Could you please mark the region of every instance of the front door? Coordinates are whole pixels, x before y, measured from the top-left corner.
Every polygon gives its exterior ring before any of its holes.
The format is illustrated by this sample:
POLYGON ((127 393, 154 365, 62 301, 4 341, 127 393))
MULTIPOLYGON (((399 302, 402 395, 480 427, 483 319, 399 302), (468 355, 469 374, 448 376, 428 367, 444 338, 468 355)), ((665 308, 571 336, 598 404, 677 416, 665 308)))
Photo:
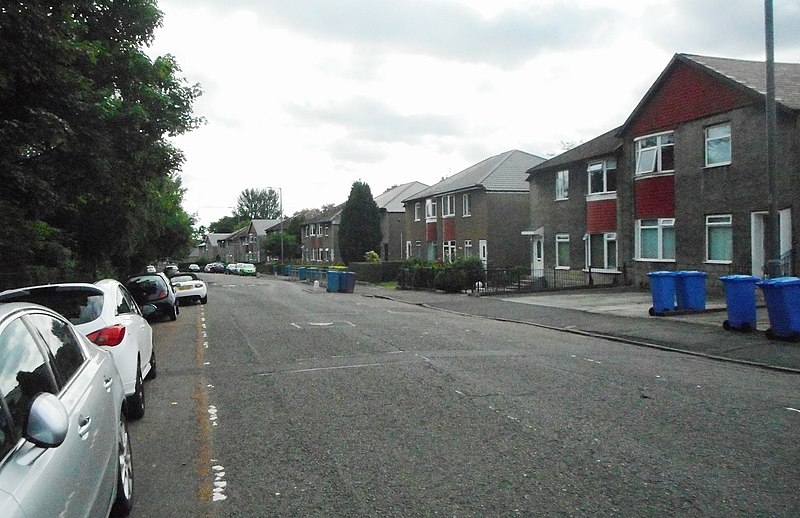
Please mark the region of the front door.
POLYGON ((488 260, 488 248, 486 240, 479 240, 479 256, 483 263, 485 268, 488 260))
POLYGON ((544 273, 543 248, 543 236, 539 235, 534 235, 532 238, 532 251, 531 274, 533 278, 538 278, 543 277, 544 273))
POLYGON ((762 278, 765 274, 766 258, 765 240, 766 234, 766 224, 768 212, 753 212, 751 215, 751 259, 752 269, 751 274, 756 277, 762 278))

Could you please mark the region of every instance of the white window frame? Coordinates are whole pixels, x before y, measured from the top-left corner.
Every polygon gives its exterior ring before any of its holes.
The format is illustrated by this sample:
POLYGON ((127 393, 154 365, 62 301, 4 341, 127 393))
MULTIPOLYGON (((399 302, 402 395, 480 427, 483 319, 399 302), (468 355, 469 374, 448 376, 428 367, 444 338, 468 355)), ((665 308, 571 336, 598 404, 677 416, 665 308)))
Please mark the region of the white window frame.
POLYGON ((421 203, 419 202, 415 202, 414 207, 414 221, 420 221, 421 219, 421 215, 420 217, 421 211, 421 203))
POLYGON ((471 217, 471 201, 472 193, 464 193, 462 197, 462 217, 471 217))
POLYGON ((732 151, 731 128, 730 122, 713 125, 705 128, 704 132, 705 146, 704 144, 705 162, 705 167, 714 167, 726 165, 730 165, 732 160, 732 151), (728 155, 727 160, 716 162, 709 162, 709 143, 727 140, 728 144, 728 155), (708 134, 713 130, 722 128, 727 128, 727 133, 720 136, 711 136, 708 134))
POLYGON ((443 254, 442 255, 442 260, 445 262, 454 262, 457 258, 457 249, 455 240, 450 240, 448 241, 444 241, 442 247, 443 254))
POLYGON ((568 254, 569 252, 570 242, 570 238, 569 234, 556 234, 555 239, 555 253, 556 251, 555 260, 555 269, 569 270, 571 265, 563 265, 559 264, 559 249, 561 244, 566 243, 568 254))
POLYGON ((472 240, 464 240, 464 256, 467 257, 471 257, 472 255, 472 240))
POLYGON ((563 170, 556 172, 555 189, 555 200, 567 200, 569 193, 569 170, 563 170))
POLYGON ((592 271, 609 272, 618 272, 618 250, 615 245, 614 262, 614 266, 609 266, 609 258, 611 254, 609 252, 609 243, 614 242, 616 246, 617 240, 617 234, 613 232, 610 233, 596 234, 589 234, 585 235, 586 246, 585 247, 585 269, 587 269, 591 263, 591 243, 593 237, 598 238, 602 235, 603 243, 603 265, 601 266, 592 265, 592 271))
POLYGON ((442 196, 442 217, 455 217, 455 196, 451 194, 442 196))
POLYGON ((426 199, 426 221, 435 220, 437 219, 437 212, 436 201, 434 198, 426 199))
POLYGON ((732 214, 716 214, 714 215, 707 215, 705 219, 705 262, 717 264, 728 264, 732 263, 733 257, 733 233, 732 214), (730 229, 731 243, 731 257, 727 259, 711 259, 709 256, 711 240, 710 237, 710 230, 713 228, 718 228, 721 227, 725 227, 730 229))
POLYGON ((635 139, 635 173, 637 176, 641 175, 674 172, 674 131, 670 131, 650 135, 646 135, 635 139), (672 169, 665 169, 663 165, 663 156, 665 148, 672 148, 672 169))
POLYGON ((641 219, 635 221, 635 260, 639 261, 658 262, 675 262, 675 256, 677 251, 673 249, 673 258, 664 257, 664 229, 672 228, 674 234, 675 218, 648 218, 641 219), (643 229, 652 229, 654 228, 658 230, 658 252, 657 257, 653 258, 649 257, 642 257, 641 250, 642 244, 641 233, 643 229), (655 225, 642 226, 642 221, 656 221, 655 225))
POLYGON ((612 190, 609 190, 608 185, 608 173, 612 171, 616 174, 616 159, 606 159, 606 160, 591 162, 587 168, 587 191, 588 195, 607 194, 616 192, 616 189, 612 190), (592 173, 598 172, 598 171, 602 173, 602 190, 598 191, 592 191, 592 173))

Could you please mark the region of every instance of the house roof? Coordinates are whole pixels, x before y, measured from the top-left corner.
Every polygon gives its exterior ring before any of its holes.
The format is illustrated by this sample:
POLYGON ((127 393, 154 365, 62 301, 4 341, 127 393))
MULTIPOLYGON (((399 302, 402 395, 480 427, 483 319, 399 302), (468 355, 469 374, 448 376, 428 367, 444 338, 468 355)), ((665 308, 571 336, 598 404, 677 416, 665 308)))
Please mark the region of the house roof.
POLYGON ((330 210, 325 212, 314 218, 308 220, 303 223, 303 225, 318 223, 332 222, 339 217, 343 209, 344 204, 340 204, 330 210))
MULTIPOLYGON (((766 63, 761 61, 752 61, 677 53, 671 60, 641 100, 626 121, 620 128, 620 134, 634 121, 656 92, 663 81, 678 64, 683 64, 712 75, 721 81, 753 97, 761 99, 766 97, 766 63)), ((776 106, 795 111, 800 110, 800 64, 792 63, 774 63, 774 81, 776 106)))
POLYGON ((616 136, 620 128, 615 128, 587 142, 581 144, 565 152, 535 166, 528 170, 526 174, 530 175, 542 170, 565 165, 570 163, 587 160, 605 155, 611 154, 621 147, 622 143, 622 139, 616 136))
POLYGON ((283 225, 281 227, 281 220, 269 220, 272 224, 263 229, 262 233, 275 232, 279 232, 283 228, 284 230, 288 229, 289 225, 292 219, 293 218, 285 217, 283 221, 283 225))
POLYGON ((252 227, 257 235, 261 235, 265 234, 267 229, 275 225, 280 223, 280 219, 253 219, 251 222, 252 227))
POLYGON ((227 233, 206 233, 206 239, 210 244, 212 246, 218 246, 218 242, 228 237, 230 235, 227 233))
POLYGON ((541 157, 517 150, 510 150, 498 155, 490 157, 454 175, 444 179, 436 184, 403 200, 404 203, 413 200, 480 187, 487 191, 504 192, 527 192, 529 188, 526 179, 526 171, 532 167, 544 161, 541 157))
POLYGON ((397 212, 401 213, 405 211, 402 201, 410 196, 412 196, 429 187, 428 185, 415 181, 390 188, 379 196, 375 197, 375 201, 379 209, 383 209, 389 212, 397 212))

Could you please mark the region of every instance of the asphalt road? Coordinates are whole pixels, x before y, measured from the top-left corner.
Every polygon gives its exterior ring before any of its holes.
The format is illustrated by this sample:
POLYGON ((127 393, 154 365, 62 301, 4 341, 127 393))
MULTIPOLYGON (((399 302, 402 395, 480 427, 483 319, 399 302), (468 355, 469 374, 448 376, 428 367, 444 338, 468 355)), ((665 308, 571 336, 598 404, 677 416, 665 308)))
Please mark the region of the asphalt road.
POLYGON ((304 284, 271 278, 244 278, 209 274, 209 304, 183 307, 177 321, 154 323, 159 377, 147 383, 147 416, 132 426, 136 482, 135 517, 198 516, 532 516, 797 516, 800 512, 798 377, 793 375, 612 342, 519 324, 471 317, 354 294, 330 294, 304 284))

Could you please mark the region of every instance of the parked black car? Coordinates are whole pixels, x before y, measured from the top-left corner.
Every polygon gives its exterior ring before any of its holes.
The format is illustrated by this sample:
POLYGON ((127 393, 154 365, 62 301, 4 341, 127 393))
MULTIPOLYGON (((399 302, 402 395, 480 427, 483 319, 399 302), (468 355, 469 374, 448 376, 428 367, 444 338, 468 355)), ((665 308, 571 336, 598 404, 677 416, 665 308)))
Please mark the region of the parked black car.
POLYGON ((129 278, 126 283, 126 287, 140 307, 150 303, 156 307, 156 312, 152 313, 148 318, 155 318, 167 316, 172 320, 176 320, 179 313, 178 301, 173 288, 166 276, 162 273, 140 275, 129 278))

